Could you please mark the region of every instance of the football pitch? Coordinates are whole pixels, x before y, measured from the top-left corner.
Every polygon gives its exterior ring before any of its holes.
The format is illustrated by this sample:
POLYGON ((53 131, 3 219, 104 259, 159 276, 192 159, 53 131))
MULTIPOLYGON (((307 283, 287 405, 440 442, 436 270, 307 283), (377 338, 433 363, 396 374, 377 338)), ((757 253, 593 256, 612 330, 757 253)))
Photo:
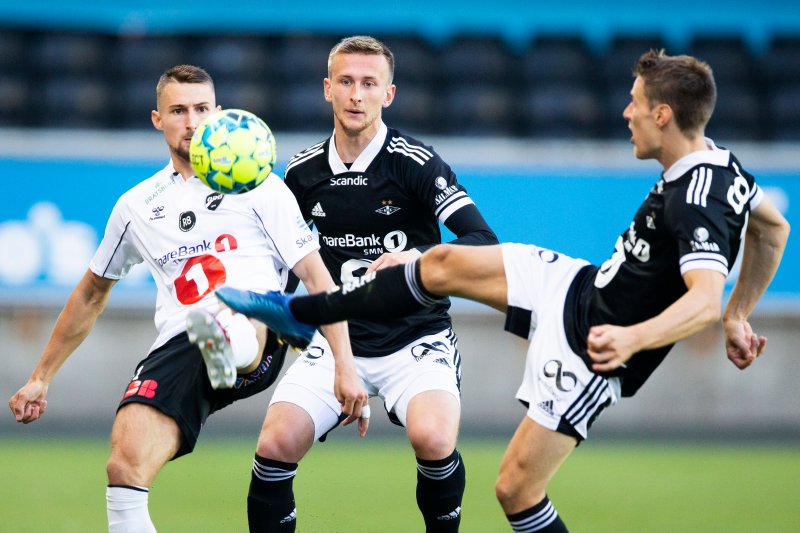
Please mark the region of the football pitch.
MULTIPOLYGON (((797 446, 736 443, 589 442, 579 446, 552 482, 549 493, 569 528, 576 532, 670 532, 674 531, 775 532, 800 531, 800 450, 797 446)), ((411 532, 424 530, 414 501, 415 469, 413 454, 403 439, 342 439, 316 446, 300 466, 295 483, 298 511, 298 532, 411 532)), ((0 461, 3 481, 0 485, 0 532, 82 532, 106 530, 104 466, 109 446, 105 440, 48 439, 0 439, 0 461)), ((193 454, 169 464, 157 478, 150 496, 151 516, 161 532, 247 531, 245 506, 254 442, 243 440, 201 440, 193 454)), ((468 473, 461 532, 511 531, 494 497, 493 484, 506 442, 468 439, 460 443, 468 473)))

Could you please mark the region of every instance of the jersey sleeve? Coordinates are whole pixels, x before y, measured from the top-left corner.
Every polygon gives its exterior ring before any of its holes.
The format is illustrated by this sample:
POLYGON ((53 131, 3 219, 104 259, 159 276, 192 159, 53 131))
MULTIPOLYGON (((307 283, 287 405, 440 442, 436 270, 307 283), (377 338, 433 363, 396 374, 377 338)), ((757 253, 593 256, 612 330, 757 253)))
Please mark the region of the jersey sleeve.
MULTIPOLYGON (((688 180, 669 197, 666 211, 668 224, 678 243, 679 264, 681 275, 691 270, 702 269, 717 271, 727 276, 735 260, 731 248, 731 231, 735 226, 730 223, 735 217, 734 209, 727 197, 728 184, 719 170, 712 167, 698 167, 693 174, 693 179, 688 180)), ((742 200, 742 209, 749 209, 749 192, 748 197, 742 200)))
MULTIPOLYGON (((470 245, 497 244, 497 239, 464 187, 458 181, 456 175, 449 166, 434 152, 418 146, 420 153, 418 158, 407 158, 406 163, 409 167, 403 173, 407 178, 407 185, 418 199, 431 210, 440 223, 449 228, 457 237, 452 243, 470 245)), ((416 247, 422 252, 438 243, 416 247)))
POLYGON ((123 196, 115 205, 109 218, 103 238, 90 263, 89 267, 94 274, 105 278, 117 280, 125 276, 133 265, 144 261, 135 244, 132 221, 123 196))
POLYGON ((288 268, 293 268, 295 264, 307 255, 319 249, 319 245, 317 239, 308 226, 301 212, 295 197, 284 182, 277 175, 271 174, 265 183, 250 192, 258 192, 255 208, 258 216, 261 220, 267 237, 273 244, 277 253, 288 268))

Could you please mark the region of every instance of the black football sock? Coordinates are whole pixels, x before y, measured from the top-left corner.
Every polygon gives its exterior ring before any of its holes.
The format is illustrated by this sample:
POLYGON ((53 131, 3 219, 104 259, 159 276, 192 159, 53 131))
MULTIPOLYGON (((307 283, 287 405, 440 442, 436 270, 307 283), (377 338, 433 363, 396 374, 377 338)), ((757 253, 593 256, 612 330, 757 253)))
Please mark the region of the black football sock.
POLYGON ((521 512, 510 515, 506 515, 513 531, 527 533, 539 532, 546 533, 568 533, 567 528, 547 496, 545 496, 543 500, 532 507, 521 512))
POLYGON ((458 532, 461 516, 461 505, 466 483, 465 468, 460 454, 456 448, 450 456, 440 460, 424 460, 417 457, 417 479, 416 498, 426 526, 426 532, 458 532))
POLYGON ((247 502, 249 532, 294 532, 296 527, 296 510, 292 484, 298 465, 297 463, 286 463, 265 458, 256 454, 254 460, 250 487, 247 502))
POLYGON ((419 260, 413 262, 384 269, 345 284, 333 292, 293 298, 289 305, 292 314, 298 321, 315 325, 327 324, 349 319, 384 320, 403 317, 435 304, 441 298, 430 293, 421 284, 419 260))

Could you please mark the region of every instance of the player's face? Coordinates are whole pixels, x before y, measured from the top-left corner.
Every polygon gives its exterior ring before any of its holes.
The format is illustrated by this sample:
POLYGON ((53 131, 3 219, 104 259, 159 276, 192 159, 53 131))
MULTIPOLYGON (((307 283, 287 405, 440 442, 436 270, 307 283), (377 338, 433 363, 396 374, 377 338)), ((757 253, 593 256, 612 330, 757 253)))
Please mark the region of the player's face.
POLYGON ((644 90, 644 80, 640 77, 636 77, 631 92, 631 101, 625 109, 623 115, 632 133, 631 141, 634 145, 634 153, 637 158, 642 159, 658 158, 661 147, 661 130, 656 122, 657 106, 650 106, 644 90))
POLYGON ((330 77, 324 80, 325 99, 332 103, 336 131, 342 131, 349 136, 365 135, 370 136, 375 134, 379 128, 382 108, 390 106, 395 93, 395 86, 390 83, 390 69, 386 58, 382 55, 350 54, 338 53, 331 60, 330 77))
POLYGON ((206 83, 182 83, 174 82, 166 85, 158 101, 158 110, 152 112, 152 120, 156 129, 164 132, 166 141, 172 155, 189 162, 189 149, 191 138, 196 128, 205 117, 219 109, 216 105, 213 86, 206 83))

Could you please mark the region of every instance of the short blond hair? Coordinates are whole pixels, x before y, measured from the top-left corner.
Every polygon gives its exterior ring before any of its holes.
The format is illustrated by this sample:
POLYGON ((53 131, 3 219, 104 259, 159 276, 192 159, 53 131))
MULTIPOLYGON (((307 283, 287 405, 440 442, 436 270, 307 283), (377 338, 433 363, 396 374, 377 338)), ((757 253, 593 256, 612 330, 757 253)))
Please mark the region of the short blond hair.
POLYGON ((393 81, 394 69, 394 56, 390 49, 383 43, 377 39, 370 36, 359 35, 344 38, 331 49, 327 62, 328 74, 330 78, 332 61, 333 57, 338 54, 353 54, 382 55, 386 58, 389 68, 390 75, 389 82, 393 81))
POLYGON ((162 96, 165 86, 171 83, 201 83, 210 85, 213 89, 214 85, 213 80, 207 71, 197 66, 184 64, 177 65, 166 70, 159 79, 156 89, 157 100, 162 96))

